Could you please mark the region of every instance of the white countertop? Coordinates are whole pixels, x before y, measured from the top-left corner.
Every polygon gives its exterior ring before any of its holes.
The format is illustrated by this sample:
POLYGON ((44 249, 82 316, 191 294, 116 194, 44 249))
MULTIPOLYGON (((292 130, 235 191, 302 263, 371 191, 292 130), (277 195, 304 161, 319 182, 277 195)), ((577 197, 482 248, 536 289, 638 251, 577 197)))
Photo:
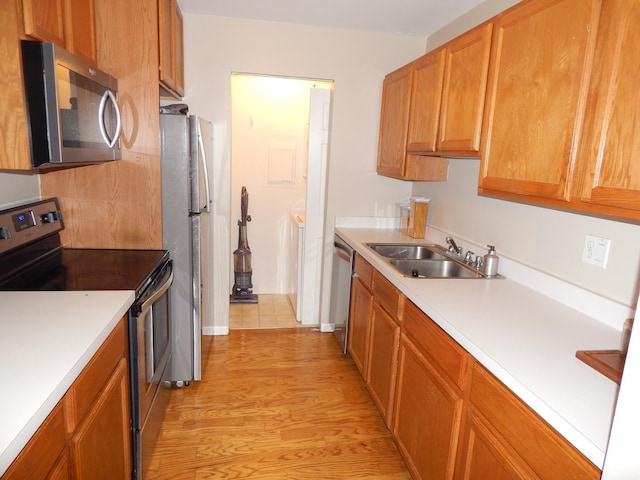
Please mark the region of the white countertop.
POLYGON ((347 228, 337 227, 336 232, 481 363, 595 464, 602 468, 617 392, 617 385, 576 358, 576 350, 618 349, 620 342, 620 330, 511 279, 416 279, 403 276, 364 244, 372 242, 429 242, 424 239, 412 239, 392 229, 347 228))
POLYGON ((0 383, 2 387, 0 398, 0 475, 3 474, 58 402, 129 308, 134 299, 134 291, 100 291, 80 292, 0 292, 0 383))

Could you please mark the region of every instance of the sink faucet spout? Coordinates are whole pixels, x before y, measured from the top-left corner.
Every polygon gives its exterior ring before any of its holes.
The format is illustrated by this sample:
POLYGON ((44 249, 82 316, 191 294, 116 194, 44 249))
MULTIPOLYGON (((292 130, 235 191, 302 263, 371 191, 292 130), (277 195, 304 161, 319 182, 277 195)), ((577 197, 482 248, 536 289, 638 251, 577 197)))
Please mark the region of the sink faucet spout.
POLYGON ((460 246, 459 248, 457 244, 455 241, 452 237, 447 236, 445 239, 448 244, 450 245, 448 250, 453 253, 461 257, 463 249, 460 246))

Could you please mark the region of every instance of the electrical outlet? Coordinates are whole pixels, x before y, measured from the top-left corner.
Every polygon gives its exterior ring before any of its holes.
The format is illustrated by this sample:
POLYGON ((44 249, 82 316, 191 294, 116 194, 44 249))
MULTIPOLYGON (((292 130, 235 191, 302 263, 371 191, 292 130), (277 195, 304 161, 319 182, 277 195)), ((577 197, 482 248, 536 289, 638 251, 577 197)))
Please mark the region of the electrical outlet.
POLYGON ((610 241, 611 240, 591 235, 586 235, 582 259, 583 262, 597 266, 601 268, 605 269, 607 263, 610 245, 610 241))

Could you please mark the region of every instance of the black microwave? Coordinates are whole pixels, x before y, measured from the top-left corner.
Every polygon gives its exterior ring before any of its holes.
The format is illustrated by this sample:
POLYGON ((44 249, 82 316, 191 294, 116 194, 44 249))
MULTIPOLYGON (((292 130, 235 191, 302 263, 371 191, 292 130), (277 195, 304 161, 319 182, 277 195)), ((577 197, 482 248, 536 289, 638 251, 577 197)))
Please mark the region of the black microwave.
POLYGON ((121 159, 119 136, 121 121, 117 100, 117 79, 80 59, 53 43, 22 40, 22 57, 26 104, 30 139, 32 163, 34 168, 88 164, 121 159))

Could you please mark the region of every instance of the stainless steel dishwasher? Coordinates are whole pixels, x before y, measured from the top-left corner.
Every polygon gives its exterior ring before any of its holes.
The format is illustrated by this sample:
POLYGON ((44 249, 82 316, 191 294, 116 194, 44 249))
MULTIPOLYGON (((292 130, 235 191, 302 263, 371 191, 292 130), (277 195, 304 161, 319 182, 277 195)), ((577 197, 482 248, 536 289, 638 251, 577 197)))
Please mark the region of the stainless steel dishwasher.
POLYGON ((333 326, 334 333, 344 353, 347 354, 348 326, 350 304, 351 286, 354 257, 355 251, 341 238, 336 233, 334 236, 334 250, 332 276, 331 291, 330 314, 330 322, 333 326))

